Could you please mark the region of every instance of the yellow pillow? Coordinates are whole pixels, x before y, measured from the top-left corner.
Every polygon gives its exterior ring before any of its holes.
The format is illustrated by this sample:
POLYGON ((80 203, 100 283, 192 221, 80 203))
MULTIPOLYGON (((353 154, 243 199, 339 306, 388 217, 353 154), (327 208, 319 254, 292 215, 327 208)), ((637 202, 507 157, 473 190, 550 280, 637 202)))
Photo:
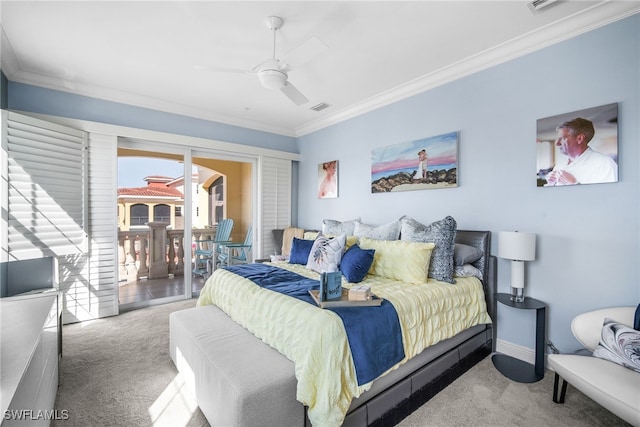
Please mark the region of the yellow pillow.
POLYGON ((305 231, 303 235, 303 239, 306 240, 315 240, 317 237, 319 233, 316 231, 305 231))
POLYGON ((355 244, 358 244, 359 240, 360 239, 356 236, 352 236, 347 236, 346 241, 345 251, 355 244))
POLYGON ((360 237, 360 247, 363 249, 375 249, 374 261, 368 273, 404 282, 418 284, 427 282, 429 265, 432 251, 435 247, 435 243, 428 243, 397 240, 376 240, 364 237, 360 237))

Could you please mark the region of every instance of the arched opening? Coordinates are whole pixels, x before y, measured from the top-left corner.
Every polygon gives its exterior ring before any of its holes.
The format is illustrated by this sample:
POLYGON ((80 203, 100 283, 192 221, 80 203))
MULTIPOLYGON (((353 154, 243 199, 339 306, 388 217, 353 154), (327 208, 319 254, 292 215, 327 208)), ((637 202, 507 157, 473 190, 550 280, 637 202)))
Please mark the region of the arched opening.
POLYGON ((145 226, 149 221, 149 207, 145 204, 135 204, 130 207, 130 226, 134 227, 137 226, 145 226))
POLYGON ((169 205, 163 204, 159 204, 154 206, 153 211, 153 220, 159 222, 164 222, 171 223, 171 209, 169 205))

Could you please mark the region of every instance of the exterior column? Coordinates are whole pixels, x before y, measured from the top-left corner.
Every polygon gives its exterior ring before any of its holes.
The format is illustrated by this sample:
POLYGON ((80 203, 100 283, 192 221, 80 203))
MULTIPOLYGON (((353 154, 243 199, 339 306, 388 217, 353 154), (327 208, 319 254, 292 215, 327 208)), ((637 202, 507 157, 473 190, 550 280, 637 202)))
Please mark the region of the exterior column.
POLYGON ((150 230, 149 251, 149 274, 147 278, 152 279, 164 278, 168 277, 168 268, 166 256, 166 227, 170 224, 165 222, 149 222, 147 224, 150 230))

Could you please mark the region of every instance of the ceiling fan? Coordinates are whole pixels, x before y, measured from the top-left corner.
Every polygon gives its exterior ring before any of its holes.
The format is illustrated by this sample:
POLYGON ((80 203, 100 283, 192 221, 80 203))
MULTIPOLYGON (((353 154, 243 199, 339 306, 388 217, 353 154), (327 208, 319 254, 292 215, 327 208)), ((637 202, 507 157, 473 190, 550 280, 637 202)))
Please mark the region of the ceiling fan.
POLYGON ((288 81, 288 76, 287 72, 289 68, 288 64, 281 65, 279 60, 276 56, 276 36, 277 30, 281 28, 284 22, 282 18, 275 16, 266 17, 266 23, 268 27, 273 33, 273 53, 271 58, 263 62, 254 68, 263 87, 270 89, 278 89, 282 92, 293 102, 297 105, 302 105, 309 101, 296 87, 288 81))
MULTIPOLYGON (((212 67, 207 67, 214 71, 225 72, 239 72, 243 73, 256 74, 262 86, 268 89, 279 90, 283 93, 293 102, 297 105, 302 105, 309 101, 288 79, 288 73, 291 69, 288 64, 281 63, 280 59, 276 55, 276 32, 283 26, 284 21, 281 17, 275 16, 268 16, 265 21, 266 25, 273 33, 273 50, 271 58, 265 60, 250 70, 239 70, 226 68, 212 67)), ((303 56, 307 56, 312 51, 316 53, 327 48, 319 39, 313 38, 302 46, 295 49, 287 55, 300 56, 301 50, 308 50, 303 56)))

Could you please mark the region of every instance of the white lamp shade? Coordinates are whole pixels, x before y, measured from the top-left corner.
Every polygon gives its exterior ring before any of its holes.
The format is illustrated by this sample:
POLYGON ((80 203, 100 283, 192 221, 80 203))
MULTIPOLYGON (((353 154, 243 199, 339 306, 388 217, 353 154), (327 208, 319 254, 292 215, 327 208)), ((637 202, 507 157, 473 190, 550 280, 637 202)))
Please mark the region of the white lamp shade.
POLYGON ((498 232, 498 257, 506 259, 522 261, 531 261, 535 260, 536 239, 536 234, 527 232, 514 232, 498 232))

